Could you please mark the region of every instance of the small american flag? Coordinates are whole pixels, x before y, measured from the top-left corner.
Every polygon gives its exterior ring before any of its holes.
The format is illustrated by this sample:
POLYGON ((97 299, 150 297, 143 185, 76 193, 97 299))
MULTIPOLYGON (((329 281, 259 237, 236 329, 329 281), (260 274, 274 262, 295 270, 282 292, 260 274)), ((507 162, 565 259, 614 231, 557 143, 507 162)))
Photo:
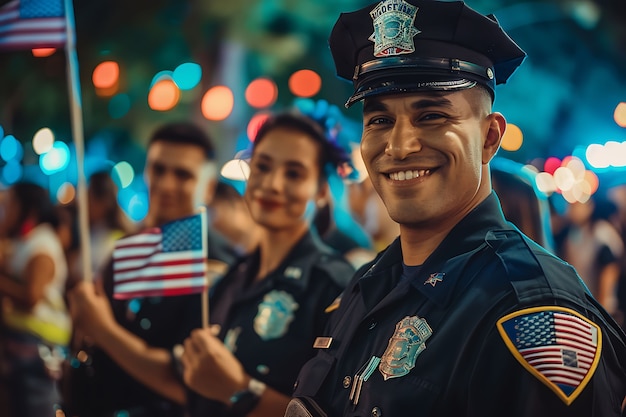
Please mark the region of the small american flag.
POLYGON ((599 343, 600 334, 597 326, 575 315, 564 311, 552 310, 545 310, 510 318, 502 323, 502 327, 514 347, 530 367, 547 382, 557 389, 567 398, 584 385, 591 375, 595 367, 596 359, 600 354, 599 343))
POLYGON ((10 50, 44 48, 59 48, 64 46, 67 38, 65 13, 63 0, 13 0, 0 8, 0 50, 10 50))
POLYGON ((114 289, 114 299, 126 299, 153 296, 174 296, 202 292, 206 286, 205 247, 206 243, 203 216, 203 212, 196 215, 165 224, 159 228, 150 228, 138 234, 118 240, 113 251, 114 289))

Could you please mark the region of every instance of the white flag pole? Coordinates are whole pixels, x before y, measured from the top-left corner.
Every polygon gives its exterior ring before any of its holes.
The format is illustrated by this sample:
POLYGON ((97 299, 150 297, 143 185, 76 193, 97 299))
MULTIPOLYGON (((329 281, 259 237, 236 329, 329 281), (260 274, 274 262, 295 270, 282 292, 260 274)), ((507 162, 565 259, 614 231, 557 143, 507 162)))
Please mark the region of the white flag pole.
POLYGON ((201 293, 202 311, 202 328, 207 329, 209 326, 209 299, 208 295, 210 282, 209 275, 209 269, 207 265, 208 255, 208 229, 206 208, 203 206, 199 208, 201 219, 202 250, 204 259, 205 269, 205 287, 201 293))
POLYGON ((77 172, 77 197, 79 228, 83 273, 83 280, 87 282, 93 282, 91 264, 90 237, 88 213, 86 181, 84 171, 84 137, 82 107, 81 93, 77 55, 75 41, 75 31, 74 12, 72 0, 64 0, 66 23, 66 45, 65 49, 67 62, 66 69, 67 74, 72 134, 76 152, 77 172))

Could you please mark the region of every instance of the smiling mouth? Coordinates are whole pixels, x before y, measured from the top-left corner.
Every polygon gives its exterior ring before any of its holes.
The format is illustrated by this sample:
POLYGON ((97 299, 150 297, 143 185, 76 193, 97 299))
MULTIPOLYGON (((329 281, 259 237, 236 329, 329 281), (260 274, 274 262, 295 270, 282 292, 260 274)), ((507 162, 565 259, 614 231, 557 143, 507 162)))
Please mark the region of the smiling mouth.
POLYGON ((426 169, 422 170, 409 170, 394 172, 387 174, 388 178, 395 181, 401 181, 410 180, 415 178, 424 177, 429 175, 436 170, 434 169, 426 169))

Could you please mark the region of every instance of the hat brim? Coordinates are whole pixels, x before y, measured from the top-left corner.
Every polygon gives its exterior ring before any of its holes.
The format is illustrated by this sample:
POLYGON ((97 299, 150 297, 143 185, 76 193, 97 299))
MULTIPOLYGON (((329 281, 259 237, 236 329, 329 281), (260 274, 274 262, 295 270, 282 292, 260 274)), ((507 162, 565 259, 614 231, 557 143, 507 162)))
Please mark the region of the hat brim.
POLYGON ((355 103, 369 97, 392 94, 399 94, 424 91, 453 91, 469 89, 475 87, 479 82, 465 78, 449 78, 438 76, 427 77, 414 75, 405 75, 397 77, 390 77, 387 73, 385 77, 378 80, 373 79, 368 82, 363 83, 358 87, 353 95, 349 98, 345 104, 346 109, 350 107, 355 103))

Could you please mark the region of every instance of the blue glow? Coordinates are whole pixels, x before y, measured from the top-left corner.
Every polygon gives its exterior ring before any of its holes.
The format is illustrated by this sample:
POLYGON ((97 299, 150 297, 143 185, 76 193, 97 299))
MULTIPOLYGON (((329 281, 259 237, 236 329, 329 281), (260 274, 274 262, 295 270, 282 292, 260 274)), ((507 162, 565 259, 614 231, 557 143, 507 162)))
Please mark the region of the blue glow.
POLYGON ((108 109, 110 116, 114 119, 119 119, 125 116, 129 111, 131 107, 131 102, 130 97, 126 94, 118 94, 111 98, 108 105, 108 109))
POLYGON ((2 126, 0 124, 0 138, 1 140, 4 136, 4 131, 2 126))
POLYGON ((23 172, 23 168, 21 164, 15 159, 10 159, 7 163, 2 169, 2 177, 4 181, 7 185, 14 184, 22 178, 23 172))
POLYGON ((150 89, 159 81, 163 79, 169 79, 173 80, 173 72, 168 70, 164 70, 159 72, 154 75, 151 81, 149 90, 150 89))
POLYGON ((202 75, 202 69, 199 64, 188 62, 180 65, 174 70, 173 74, 173 78, 174 82, 178 85, 179 89, 184 90, 188 90, 192 89, 198 85, 201 79, 202 75))
POLYGON ((118 202, 120 206, 132 221, 137 222, 142 221, 148 213, 149 202, 147 192, 138 190, 134 183, 131 186, 121 189, 118 194, 118 202))
POLYGON ((45 174, 50 175, 56 172, 64 170, 69 165, 70 153, 68 146, 63 142, 56 140, 51 150, 40 156, 39 161, 40 168, 45 174))
POLYGON ((15 159, 21 159, 21 156, 23 156, 23 149, 20 149, 22 146, 20 142, 12 135, 7 135, 9 136, 4 137, 0 143, 0 157, 5 161, 9 161, 15 159))

